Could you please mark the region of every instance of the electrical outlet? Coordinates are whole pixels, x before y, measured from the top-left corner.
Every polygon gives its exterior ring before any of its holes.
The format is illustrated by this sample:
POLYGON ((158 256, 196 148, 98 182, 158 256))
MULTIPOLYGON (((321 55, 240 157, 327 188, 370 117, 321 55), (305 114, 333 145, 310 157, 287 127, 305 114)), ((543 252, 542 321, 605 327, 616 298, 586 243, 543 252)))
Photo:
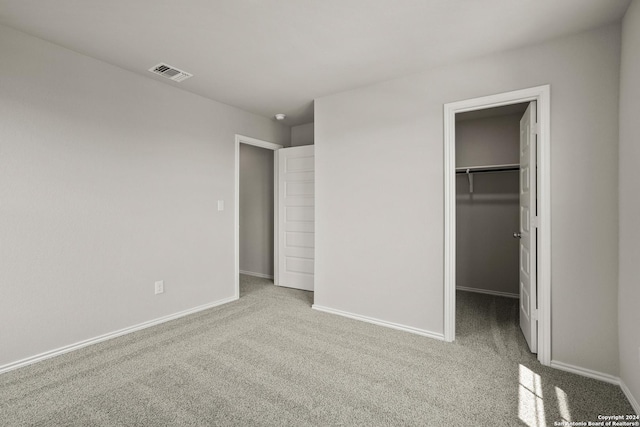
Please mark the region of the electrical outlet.
POLYGON ((164 281, 156 281, 155 284, 155 294, 160 294, 164 292, 164 281))

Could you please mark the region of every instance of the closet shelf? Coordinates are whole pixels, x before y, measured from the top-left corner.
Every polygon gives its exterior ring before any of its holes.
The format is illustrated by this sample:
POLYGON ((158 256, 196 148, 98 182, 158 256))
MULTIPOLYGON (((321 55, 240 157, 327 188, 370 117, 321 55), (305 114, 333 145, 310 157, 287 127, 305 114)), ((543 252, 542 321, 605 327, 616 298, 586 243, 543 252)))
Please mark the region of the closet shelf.
POLYGON ((519 164, 503 164, 501 165, 490 165, 478 166, 456 167, 456 174, 467 174, 469 182, 469 191, 471 195, 473 192, 474 185, 473 178, 473 174, 478 173, 489 173, 498 172, 517 171, 521 168, 519 164))
POLYGON ((456 167, 456 173, 472 173, 495 172, 499 172, 516 171, 520 169, 520 164, 503 164, 501 165, 494 165, 472 166, 456 167))

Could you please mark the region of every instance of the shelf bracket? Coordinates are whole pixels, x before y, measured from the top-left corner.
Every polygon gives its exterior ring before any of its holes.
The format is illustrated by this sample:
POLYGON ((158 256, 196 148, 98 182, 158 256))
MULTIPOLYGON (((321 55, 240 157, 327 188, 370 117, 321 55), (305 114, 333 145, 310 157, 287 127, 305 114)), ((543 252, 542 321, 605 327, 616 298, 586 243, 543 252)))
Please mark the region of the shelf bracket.
POLYGON ((471 169, 467 169, 466 172, 468 177, 469 185, 469 192, 472 193, 473 193, 473 175, 470 170, 471 169))

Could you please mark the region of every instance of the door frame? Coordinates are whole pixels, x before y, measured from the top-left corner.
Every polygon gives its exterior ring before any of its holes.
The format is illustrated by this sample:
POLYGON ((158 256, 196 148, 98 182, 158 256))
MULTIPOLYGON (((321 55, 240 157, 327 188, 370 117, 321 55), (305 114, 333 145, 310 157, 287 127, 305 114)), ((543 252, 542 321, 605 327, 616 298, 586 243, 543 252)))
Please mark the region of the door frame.
POLYGON ((538 195, 538 251, 537 255, 538 271, 537 282, 538 308, 537 312, 538 330, 538 360, 544 365, 549 365, 551 361, 551 213, 550 205, 551 197, 550 128, 550 84, 535 87, 475 98, 444 104, 444 202, 445 206, 444 221, 444 340, 450 342, 455 341, 456 299, 456 203, 455 156, 455 114, 460 113, 532 101, 537 101, 538 136, 537 141, 538 195))
POLYGON ((236 134, 235 139, 234 205, 234 298, 239 299, 239 276, 240 272, 239 265, 239 200, 240 154, 240 144, 244 144, 267 149, 274 151, 274 244, 274 282, 277 286, 279 277, 278 266, 278 240, 279 236, 278 231, 278 205, 277 207, 279 169, 278 168, 278 157, 275 152, 285 146, 242 135, 236 134))

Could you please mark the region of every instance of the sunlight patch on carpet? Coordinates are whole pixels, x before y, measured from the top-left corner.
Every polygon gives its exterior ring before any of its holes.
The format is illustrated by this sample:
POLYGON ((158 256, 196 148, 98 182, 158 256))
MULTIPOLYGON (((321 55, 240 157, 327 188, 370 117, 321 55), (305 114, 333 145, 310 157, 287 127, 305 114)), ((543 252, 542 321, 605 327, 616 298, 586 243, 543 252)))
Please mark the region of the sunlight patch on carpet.
POLYGON ((569 399, 566 393, 561 389, 555 386, 555 390, 558 404, 558 408, 561 416, 563 420, 569 422, 573 421, 571 417, 569 406, 569 399))
POLYGON ((521 364, 519 366, 519 400, 518 411, 519 419, 530 427, 547 427, 546 422, 541 380, 540 376, 521 364))

